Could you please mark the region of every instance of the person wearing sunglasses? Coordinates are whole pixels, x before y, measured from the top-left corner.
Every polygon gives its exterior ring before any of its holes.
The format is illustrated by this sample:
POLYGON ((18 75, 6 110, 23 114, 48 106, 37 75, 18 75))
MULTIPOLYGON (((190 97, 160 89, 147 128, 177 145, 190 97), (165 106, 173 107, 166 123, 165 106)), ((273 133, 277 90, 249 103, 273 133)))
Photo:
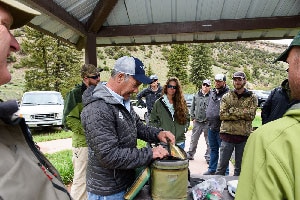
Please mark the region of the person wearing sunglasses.
POLYGON ((152 75, 149 77, 152 81, 152 83, 146 88, 137 94, 137 98, 139 105, 144 106, 142 107, 147 107, 147 115, 145 121, 146 119, 146 124, 149 124, 149 120, 152 109, 155 102, 160 96, 161 98, 162 88, 158 81, 158 76, 156 75, 152 75), (142 98, 146 98, 145 99, 146 102, 144 102, 142 98))
POLYGON ((193 126, 190 144, 189 151, 187 152, 187 156, 189 160, 194 160, 194 155, 196 152, 198 141, 203 131, 206 143, 206 151, 204 156, 207 163, 209 163, 210 157, 210 149, 208 141, 208 123, 206 117, 206 110, 208 103, 210 91, 211 82, 207 79, 206 78, 203 82, 202 87, 196 94, 194 94, 190 111, 191 119, 193 122, 193 126))
POLYGON ((69 129, 73 132, 72 139, 72 150, 73 154, 72 159, 74 171, 73 183, 71 189, 71 195, 74 200, 83 200, 87 199, 86 184, 86 172, 88 157, 88 149, 85 135, 84 130, 81 124, 81 120, 80 115, 82 111, 83 107, 82 100, 82 96, 84 92, 88 87, 97 85, 100 80, 100 73, 104 69, 100 69, 91 64, 84 64, 81 69, 81 76, 82 80, 81 84, 76 85, 66 96, 64 105, 63 120, 64 127, 69 129))
POLYGON ((181 85, 179 79, 175 77, 170 77, 167 81, 163 87, 163 91, 162 95, 154 104, 150 117, 150 125, 152 125, 162 129, 167 130, 171 132, 175 135, 176 143, 179 147, 180 146, 183 150, 185 146, 185 133, 187 132, 190 122, 190 117, 189 113, 183 94, 181 85))

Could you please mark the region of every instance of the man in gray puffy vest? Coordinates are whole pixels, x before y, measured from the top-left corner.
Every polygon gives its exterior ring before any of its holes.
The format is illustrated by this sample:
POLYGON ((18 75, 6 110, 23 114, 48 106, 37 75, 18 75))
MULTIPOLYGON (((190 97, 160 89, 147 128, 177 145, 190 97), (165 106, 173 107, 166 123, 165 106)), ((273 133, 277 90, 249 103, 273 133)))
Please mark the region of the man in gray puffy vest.
POLYGON ((206 117, 206 110, 208 103, 211 83, 210 80, 206 79, 207 80, 204 80, 202 85, 202 89, 200 90, 195 94, 194 94, 192 103, 190 111, 191 118, 193 122, 193 126, 190 144, 189 150, 187 154, 189 160, 193 160, 194 159, 194 155, 196 152, 197 147, 199 138, 203 131, 205 139, 207 148, 206 151, 204 158, 205 157, 207 163, 209 163, 210 155, 210 150, 208 140, 208 123, 206 117))

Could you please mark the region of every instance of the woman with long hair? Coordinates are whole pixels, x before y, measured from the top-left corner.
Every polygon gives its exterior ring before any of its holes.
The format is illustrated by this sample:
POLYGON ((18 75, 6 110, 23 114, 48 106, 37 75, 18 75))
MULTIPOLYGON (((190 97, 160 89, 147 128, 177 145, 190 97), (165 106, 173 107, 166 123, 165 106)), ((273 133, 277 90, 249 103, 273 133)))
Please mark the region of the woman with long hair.
POLYGON ((190 122, 190 118, 188 109, 184 97, 179 79, 175 77, 170 77, 167 81, 163 88, 162 96, 154 104, 153 109, 151 113, 150 120, 150 124, 157 127, 170 131, 175 135, 177 145, 184 149, 185 145, 185 134, 188 129, 190 122))

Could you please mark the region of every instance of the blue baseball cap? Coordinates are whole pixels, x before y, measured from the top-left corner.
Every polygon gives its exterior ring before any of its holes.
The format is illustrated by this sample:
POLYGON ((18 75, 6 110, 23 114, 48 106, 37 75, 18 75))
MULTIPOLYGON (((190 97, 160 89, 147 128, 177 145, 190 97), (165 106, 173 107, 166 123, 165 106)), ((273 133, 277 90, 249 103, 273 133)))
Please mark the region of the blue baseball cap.
POLYGON ((116 61, 114 68, 116 71, 131 75, 135 79, 140 82, 145 84, 149 84, 152 83, 152 80, 148 77, 145 75, 144 65, 140 59, 133 57, 123 56, 116 61))

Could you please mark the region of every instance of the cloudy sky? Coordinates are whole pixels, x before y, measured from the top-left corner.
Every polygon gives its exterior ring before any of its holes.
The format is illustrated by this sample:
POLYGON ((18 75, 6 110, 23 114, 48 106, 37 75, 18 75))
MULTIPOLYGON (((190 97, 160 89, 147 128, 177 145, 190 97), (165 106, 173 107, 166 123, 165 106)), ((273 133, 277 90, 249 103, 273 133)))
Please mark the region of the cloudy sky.
POLYGON ((279 44, 286 44, 287 46, 291 43, 292 39, 283 39, 279 40, 267 40, 267 41, 279 44))

